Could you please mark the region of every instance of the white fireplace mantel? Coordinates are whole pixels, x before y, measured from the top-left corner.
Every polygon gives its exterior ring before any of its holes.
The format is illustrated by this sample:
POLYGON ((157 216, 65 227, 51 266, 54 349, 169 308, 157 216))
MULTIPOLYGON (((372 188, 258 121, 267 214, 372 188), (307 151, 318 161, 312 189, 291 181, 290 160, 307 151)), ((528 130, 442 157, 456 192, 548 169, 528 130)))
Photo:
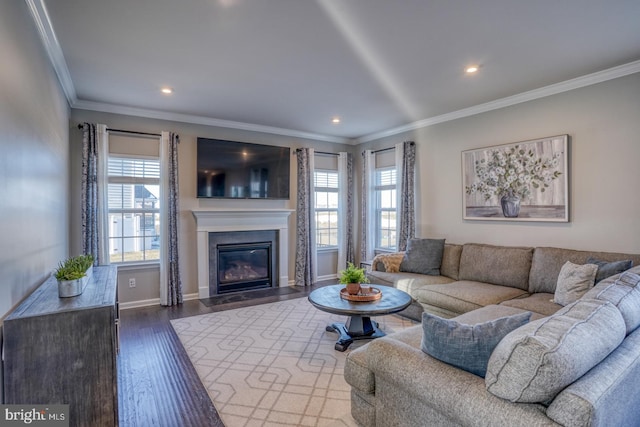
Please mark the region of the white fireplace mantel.
POLYGON ((279 230, 278 250, 279 268, 278 286, 286 286, 288 282, 288 218, 294 210, 290 209, 235 209, 219 209, 193 210, 192 213, 196 220, 198 282, 199 298, 207 298, 211 296, 209 290, 209 244, 208 233, 215 232, 236 231, 279 230))

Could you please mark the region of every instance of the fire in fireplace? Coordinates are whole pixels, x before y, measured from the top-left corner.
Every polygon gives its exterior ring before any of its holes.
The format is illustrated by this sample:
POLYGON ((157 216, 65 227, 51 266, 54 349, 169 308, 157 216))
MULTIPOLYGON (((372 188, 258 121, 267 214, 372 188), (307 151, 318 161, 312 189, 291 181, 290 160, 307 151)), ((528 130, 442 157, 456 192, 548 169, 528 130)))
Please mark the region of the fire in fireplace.
POLYGON ((218 245, 218 293, 224 293, 240 289, 253 289, 271 286, 271 276, 270 272, 271 264, 270 260, 271 256, 271 242, 263 243, 218 245))
POLYGON ((221 294, 238 291, 271 287, 276 286, 277 270, 277 240, 278 236, 276 230, 263 230, 259 231, 253 231, 221 232, 209 233, 209 269, 211 294, 221 294))

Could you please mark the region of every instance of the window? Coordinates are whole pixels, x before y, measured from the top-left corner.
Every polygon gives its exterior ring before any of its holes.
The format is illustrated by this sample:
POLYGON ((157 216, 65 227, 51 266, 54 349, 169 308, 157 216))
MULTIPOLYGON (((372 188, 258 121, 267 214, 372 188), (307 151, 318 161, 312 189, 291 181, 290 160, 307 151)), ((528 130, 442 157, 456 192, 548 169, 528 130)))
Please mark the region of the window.
POLYGON ((397 215, 396 198, 396 168, 381 168, 375 170, 375 196, 376 238, 375 242, 376 249, 387 250, 396 250, 396 219, 397 215))
POLYGON ((151 261, 158 261, 160 257, 160 163, 158 159, 121 157, 110 156, 108 164, 108 215, 109 257, 111 263, 117 263, 151 261))
POLYGON ((339 198, 338 187, 338 171, 324 171, 318 170, 314 172, 314 179, 316 230, 316 246, 320 249, 332 249, 338 247, 338 202, 339 198))

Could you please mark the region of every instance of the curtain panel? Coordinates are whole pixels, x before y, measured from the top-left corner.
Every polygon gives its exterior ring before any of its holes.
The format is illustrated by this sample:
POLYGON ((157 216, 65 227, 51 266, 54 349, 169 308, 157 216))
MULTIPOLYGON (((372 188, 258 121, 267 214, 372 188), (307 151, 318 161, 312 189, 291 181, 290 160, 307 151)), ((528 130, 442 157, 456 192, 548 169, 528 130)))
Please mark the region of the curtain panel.
POLYGON ((375 153, 370 150, 366 150, 362 153, 363 157, 363 169, 361 199, 361 233, 360 260, 372 260, 375 255, 374 251, 375 245, 375 203, 373 199, 374 195, 375 175, 375 153))
POLYGON ((316 231, 315 222, 314 195, 314 150, 310 148, 301 148, 296 150, 297 164, 297 189, 296 220, 296 243, 295 262, 294 285, 299 286, 310 286, 316 281, 317 273, 316 231))
POLYGON ((397 192, 396 190, 398 211, 397 222, 397 244, 396 246, 398 251, 405 251, 409 239, 415 237, 415 150, 415 143, 412 141, 406 141, 395 145, 397 180, 397 192))
POLYGON ((179 228, 179 213, 178 152, 179 136, 172 132, 163 131, 161 135, 161 204, 161 218, 165 238, 161 244, 161 260, 160 267, 161 289, 161 305, 171 306, 183 303, 183 294, 179 266, 178 236, 179 228))
POLYGON ((109 264, 108 249, 107 223, 106 204, 107 191, 108 137, 105 125, 99 124, 83 123, 82 127, 83 133, 82 159, 81 208, 82 236, 82 249, 84 254, 91 254, 94 258, 94 265, 104 265, 109 264))
POLYGON ((353 231, 353 164, 352 157, 349 153, 341 152, 338 156, 338 194, 339 198, 338 219, 338 228, 339 232, 338 239, 338 272, 346 268, 348 262, 354 262, 353 231))

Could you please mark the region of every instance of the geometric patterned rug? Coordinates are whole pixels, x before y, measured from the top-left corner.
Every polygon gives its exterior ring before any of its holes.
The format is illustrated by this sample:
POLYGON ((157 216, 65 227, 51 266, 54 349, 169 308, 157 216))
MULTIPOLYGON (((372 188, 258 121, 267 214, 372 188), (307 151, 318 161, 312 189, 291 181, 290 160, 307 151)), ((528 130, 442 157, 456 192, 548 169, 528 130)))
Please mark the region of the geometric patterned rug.
MULTIPOLYGON (((350 413, 350 387, 343 378, 344 362, 349 351, 366 344, 369 340, 356 340, 345 353, 333 350, 338 334, 324 330, 327 325, 336 321, 346 321, 345 317, 323 312, 312 306, 305 297, 179 319, 171 322, 212 401, 226 426, 357 426, 350 413)), ((374 317, 383 331, 390 333, 416 324, 411 320, 395 315, 374 317)))

